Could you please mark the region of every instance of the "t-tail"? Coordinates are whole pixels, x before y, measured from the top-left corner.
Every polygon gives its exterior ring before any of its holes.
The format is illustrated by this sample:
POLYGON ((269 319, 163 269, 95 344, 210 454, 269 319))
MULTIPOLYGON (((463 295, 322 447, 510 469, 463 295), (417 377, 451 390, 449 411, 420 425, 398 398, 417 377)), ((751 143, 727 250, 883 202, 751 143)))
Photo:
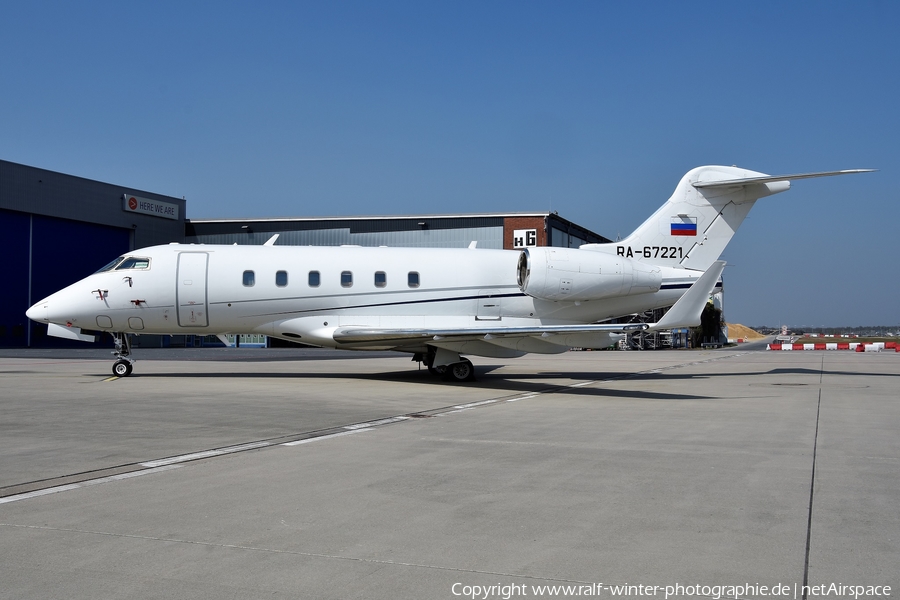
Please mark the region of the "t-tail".
POLYGON ((609 252, 627 258, 656 265, 677 267, 705 271, 718 259, 756 201, 760 198, 789 190, 791 180, 873 171, 869 169, 848 170, 774 176, 735 167, 717 166, 703 166, 691 170, 683 177, 668 201, 628 237, 616 243, 583 245, 582 249, 609 252))

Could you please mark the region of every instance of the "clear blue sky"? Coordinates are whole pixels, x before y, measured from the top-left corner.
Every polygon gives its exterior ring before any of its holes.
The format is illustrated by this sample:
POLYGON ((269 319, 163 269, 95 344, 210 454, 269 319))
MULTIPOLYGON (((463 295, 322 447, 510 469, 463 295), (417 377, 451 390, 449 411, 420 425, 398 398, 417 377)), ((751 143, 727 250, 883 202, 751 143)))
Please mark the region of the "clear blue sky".
POLYGON ((879 173, 796 182, 791 191, 759 202, 725 253, 727 320, 746 324, 833 325, 900 324, 900 235, 900 139, 900 3, 894 2, 378 2, 7 2, 0 23, 0 158, 188 199, 188 218, 206 218, 553 210, 610 238, 629 232, 666 200, 685 171, 702 164, 731 164, 772 174, 855 168, 879 168, 879 173))

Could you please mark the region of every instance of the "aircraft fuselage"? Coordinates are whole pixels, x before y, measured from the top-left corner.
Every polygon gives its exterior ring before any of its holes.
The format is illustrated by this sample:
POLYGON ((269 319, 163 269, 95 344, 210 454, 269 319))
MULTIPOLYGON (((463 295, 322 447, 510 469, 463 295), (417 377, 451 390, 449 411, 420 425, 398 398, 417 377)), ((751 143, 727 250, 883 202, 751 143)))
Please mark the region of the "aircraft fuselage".
MULTIPOLYGON (((63 323, 80 329, 142 334, 196 334, 257 333, 316 345, 351 348, 355 345, 336 342, 332 333, 342 326, 397 329, 482 327, 492 324, 507 327, 587 323, 674 304, 699 273, 681 269, 664 268, 663 286, 655 293, 579 302, 541 300, 523 294, 515 278, 520 251, 476 249, 190 245, 171 244, 129 252, 124 262, 83 279, 41 301, 27 315, 40 322, 63 323)), ((396 344, 368 345, 364 348, 397 348, 396 344)))

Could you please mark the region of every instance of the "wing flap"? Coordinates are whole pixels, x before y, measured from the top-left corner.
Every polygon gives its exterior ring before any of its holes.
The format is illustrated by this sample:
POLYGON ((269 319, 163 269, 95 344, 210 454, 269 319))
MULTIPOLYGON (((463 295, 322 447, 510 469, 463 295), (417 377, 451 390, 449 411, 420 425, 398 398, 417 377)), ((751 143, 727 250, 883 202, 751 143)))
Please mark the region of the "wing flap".
POLYGON ((501 327, 434 329, 381 329, 348 327, 339 329, 333 334, 335 341, 344 344, 375 343, 392 343, 429 342, 483 340, 488 341, 497 338, 536 337, 547 337, 555 335, 605 333, 626 333, 648 329, 649 325, 644 323, 631 323, 629 324, 590 324, 513 327, 501 327))

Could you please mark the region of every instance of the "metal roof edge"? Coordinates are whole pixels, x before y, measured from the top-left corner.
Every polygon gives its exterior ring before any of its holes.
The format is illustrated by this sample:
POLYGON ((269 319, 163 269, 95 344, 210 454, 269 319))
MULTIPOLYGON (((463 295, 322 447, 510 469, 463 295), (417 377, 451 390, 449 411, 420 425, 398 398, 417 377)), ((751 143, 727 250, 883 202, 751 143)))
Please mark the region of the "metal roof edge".
POLYGON ((546 217, 552 214, 548 212, 508 212, 504 213, 476 213, 452 214, 389 215, 345 216, 297 217, 284 217, 262 218, 258 217, 242 219, 238 218, 220 219, 188 219, 192 223, 199 224, 222 223, 252 223, 275 222, 341 221, 380 220, 444 219, 479 218, 528 217, 546 217))

